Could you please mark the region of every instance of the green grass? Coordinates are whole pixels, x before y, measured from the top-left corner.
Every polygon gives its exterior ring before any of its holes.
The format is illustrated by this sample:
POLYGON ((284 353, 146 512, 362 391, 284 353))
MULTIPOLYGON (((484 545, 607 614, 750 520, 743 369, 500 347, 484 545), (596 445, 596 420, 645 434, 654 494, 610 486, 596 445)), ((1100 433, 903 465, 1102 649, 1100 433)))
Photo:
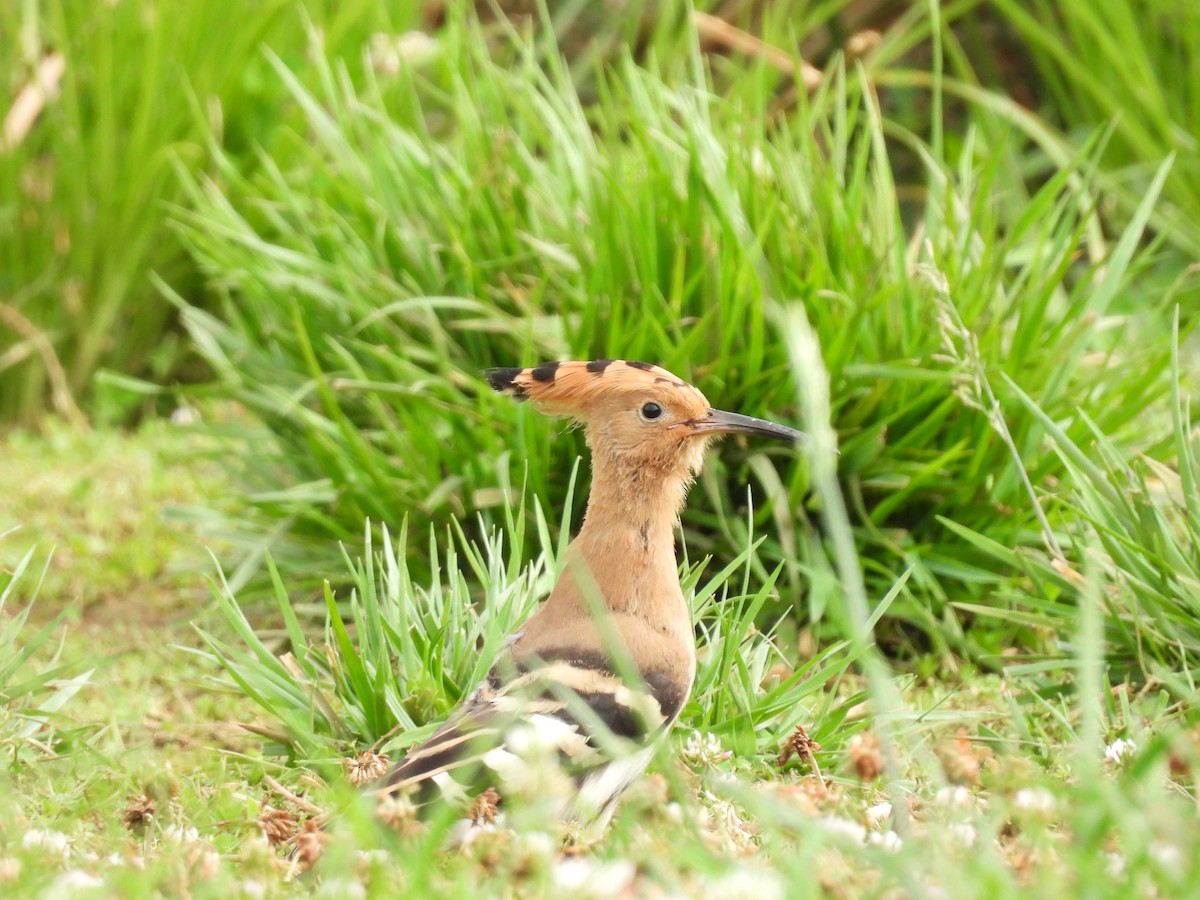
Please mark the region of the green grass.
MULTIPOLYGON (((1144 238, 1171 166, 1165 161, 1124 230, 1108 239, 1098 212, 1094 144, 1061 165, 1019 205, 1009 203, 1011 156, 1036 152, 1012 131, 994 141, 975 128, 955 153, 881 116, 859 74, 832 72, 827 86, 786 119, 768 125, 776 90, 760 65, 746 69, 726 100, 711 91, 700 57, 642 68, 626 59, 605 72, 591 101, 578 96, 559 65, 517 38, 498 51, 468 21, 449 24, 429 53, 358 88, 342 66, 321 67, 320 89, 308 90, 279 62, 275 68, 307 120, 248 176, 225 158, 219 180, 192 179, 189 210, 180 210, 184 240, 225 298, 218 314, 183 306, 185 325, 218 378, 208 393, 246 405, 265 428, 244 437, 253 451, 246 501, 257 516, 238 515, 254 560, 268 543, 282 566, 314 588, 338 566, 333 541, 356 541, 362 523, 443 523, 482 512, 491 521, 514 483, 559 509, 580 437, 533 426, 527 413, 489 394, 479 368, 547 359, 616 356, 651 359, 696 382, 716 405, 793 420, 806 374, 791 363, 769 303, 806 311, 829 369, 841 454, 837 475, 847 492, 869 592, 881 597, 906 569, 913 574, 890 611, 882 637, 902 648, 961 655, 987 665, 1011 642, 1040 648, 1040 634, 1019 627, 974 629, 953 615, 953 603, 991 607, 1012 571, 962 538, 964 528, 1022 552, 1044 544, 1036 496, 1068 477, 1064 461, 1043 449, 1048 427, 1019 398, 1027 395, 1077 443, 1092 439, 1080 409, 1124 452, 1156 451, 1169 439, 1167 310, 1195 293, 1195 279, 1181 272, 1172 289, 1135 300, 1161 279, 1156 244, 1144 238), (910 230, 889 154, 899 144, 922 161, 913 186, 925 200, 910 230)), ((769 612, 793 611, 816 621, 820 638, 847 633, 824 616, 843 596, 809 527, 818 516, 811 471, 791 457, 734 444, 706 473, 684 523, 693 548, 721 553, 743 543, 747 482, 752 488, 765 571, 782 561, 785 602, 769 612)))
POLYGON ((146 398, 142 391, 129 392, 129 376, 158 381, 180 375, 189 352, 173 324, 174 312, 150 282, 150 272, 169 278, 195 302, 203 303, 203 286, 167 224, 168 207, 182 196, 174 164, 202 171, 208 166, 208 142, 214 132, 226 152, 250 162, 250 147, 271 145, 273 128, 287 115, 287 102, 267 70, 260 46, 265 42, 302 69, 307 20, 322 28, 330 53, 359 47, 387 19, 372 3, 307 4, 308 17, 290 0, 182 4, 167 14, 146 2, 98 4, 76 0, 50 0, 42 3, 7 3, 0 10, 0 29, 10 50, 0 68, 0 96, 12 97, 35 80, 38 67, 51 51, 62 56, 61 75, 35 121, 0 156, 0 422, 32 422, 48 408, 80 418, 121 419, 146 398), (93 380, 101 369, 113 372, 108 381, 93 380))
MULTIPOLYGON (((886 718, 878 715, 873 686, 854 670, 852 648, 834 645, 805 658, 783 630, 769 639, 748 626, 770 583, 759 581, 748 558, 728 572, 685 563, 686 585, 695 596, 702 655, 697 691, 668 747, 623 803, 604 836, 564 836, 532 807, 512 807, 506 825, 479 835, 464 852, 444 853, 439 825, 395 833, 377 823, 332 762, 374 739, 358 712, 375 699, 421 700, 408 711, 414 726, 392 739, 397 749, 453 703, 481 663, 468 641, 436 650, 420 636, 540 596, 559 548, 548 532, 524 550, 535 558, 532 581, 500 535, 476 551, 436 535, 438 546, 477 559, 470 575, 417 587, 404 579, 404 556, 376 547, 348 556, 360 602, 350 609, 351 646, 331 630, 292 638, 303 690, 259 705, 244 691, 213 689, 229 675, 177 645, 203 649, 182 616, 144 622, 133 616, 78 621, 67 635, 63 657, 100 663, 90 685, 53 720, 57 729, 88 728, 89 738, 23 760, 0 776, 0 877, 10 893, 33 894, 94 882, 101 893, 295 896, 409 890, 455 895, 557 895, 583 879, 598 892, 673 890, 691 894, 749 891, 754 896, 854 896, 898 889, 955 896, 1181 894, 1196 876, 1197 827, 1194 794, 1200 751, 1195 710, 1158 690, 1132 690, 1107 675, 1095 615, 1080 623, 1074 640, 1079 670, 986 675, 968 667, 930 680, 879 672, 896 703, 886 718), (313 814, 310 805, 335 814, 330 840, 314 873, 294 881, 261 836, 260 822, 273 821, 285 834, 313 814), (381 645, 405 652, 380 688, 338 679, 351 652, 368 664, 381 645), (800 761, 776 765, 780 742, 799 723, 822 744, 815 756, 829 782, 823 787, 800 761), (899 766, 894 783, 874 777, 870 738, 885 729, 895 741, 899 766), (347 729, 340 736, 311 715, 319 691, 347 729), (275 739, 282 731, 311 765, 287 764, 275 739), (484 603, 455 605, 460 580, 484 603), (406 636, 387 626, 390 616, 418 624, 406 636), (400 679, 423 682, 424 690, 390 693, 400 679), (1106 763, 1118 741, 1131 741, 1137 749, 1106 763), (270 736, 266 741, 237 727, 241 721, 270 736)), ((142 449, 184 484, 206 476, 170 461, 177 451, 170 431, 142 435, 142 449)), ((204 625, 224 647, 251 650, 233 605, 204 625)), ((256 656, 237 665, 238 678, 261 694, 272 663, 256 656)), ((259 633, 277 649, 287 621, 259 633)), ((195 607, 187 590, 176 595, 180 614, 195 607)))
MULTIPOLYGON (((1196 485, 1200 472, 1196 460, 1197 435, 1183 391, 1176 332, 1171 369, 1174 385, 1168 462, 1160 462, 1150 455, 1125 453, 1083 414, 1079 416, 1092 432, 1087 443, 1074 441, 1027 396, 1018 395, 1030 411, 1044 421, 1056 452, 1066 465, 1072 489, 1066 503, 1052 510, 1062 541, 1049 542, 1045 551, 1019 554, 978 534, 963 534, 991 557, 1024 572, 1028 580, 1015 584, 1013 616, 1027 621, 1079 615, 1064 607, 1064 596, 1043 586, 1053 582, 1083 584, 1087 579, 1068 562, 1067 549, 1103 588, 1094 598, 1103 611, 1104 641, 1120 678, 1143 678, 1187 701, 1195 697, 1200 634, 1195 627, 1200 606, 1200 574, 1197 570, 1196 485)), ((998 614, 991 610, 972 609, 984 615, 998 614)))
MULTIPOLYGON (((253 168, 255 148, 272 147, 282 124, 297 125, 297 113, 260 50, 265 44, 311 85, 304 22, 320 29, 320 55, 350 60, 350 79, 362 87, 372 66, 386 73, 418 44, 395 39, 408 29, 462 15, 461 5, 409 4, 242 3, 184 4, 167 17, 145 0, 99 6, 74 0, 8 4, 0 14, 0 27, 13 49, 0 68, 0 95, 34 97, 39 76, 49 88, 0 155, 0 421, 34 421, 48 408, 77 419, 113 420, 150 408, 155 383, 203 377, 150 275, 164 276, 193 303, 207 305, 203 279, 166 226, 167 209, 185 198, 172 165, 197 173, 213 171, 209 133, 244 172, 253 168), (230 20, 240 24, 232 38, 224 26, 230 20)), ((802 104, 783 69, 794 53, 824 68, 836 68, 836 53, 848 49, 879 91, 886 119, 906 131, 925 132, 931 112, 944 117, 933 147, 959 152, 972 128, 979 129, 1012 187, 1002 202, 1016 209, 1033 187, 1087 148, 1097 130, 1111 130, 1095 176, 1105 192, 1104 216, 1117 226, 1132 217, 1161 160, 1174 153, 1177 159, 1152 222, 1172 250, 1171 269, 1185 266, 1199 245, 1196 189, 1200 150, 1194 139, 1200 102, 1192 85, 1200 20, 1186 0, 1082 2, 909 4, 903 11, 839 1, 719 4, 718 13, 765 40, 766 51, 730 50, 727 41, 708 38, 706 62, 719 93, 755 104, 770 96, 769 121, 790 117, 802 104), (1031 140, 1028 149, 1008 140, 1015 129, 1031 140)), ((675 69, 688 67, 693 38, 687 14, 636 1, 617 14, 574 3, 556 6, 550 14, 517 19, 545 54, 564 53, 564 76, 576 80, 587 103, 605 90, 595 68, 636 47, 639 58, 675 69)), ((504 32, 490 8, 482 10, 493 38, 504 32)), ((907 150, 901 160, 908 169, 916 156, 907 150)))
MULTIPOLYGON (((35 556, 32 549, 23 555, 11 571, 0 571, 0 661, 0 744, 0 751, 16 765, 30 755, 54 754, 56 746, 68 744, 81 734, 58 734, 51 721, 54 717, 89 681, 93 670, 83 671, 78 662, 61 662, 61 648, 50 650, 58 620, 40 624, 29 620, 41 581, 30 568, 35 556), (32 588, 22 585, 22 579, 33 582, 32 588), (23 601, 21 608, 13 608, 23 601)), ((11 532, 0 532, 0 540, 11 540, 11 532)))
MULTIPOLYGON (((197 582, 210 563, 202 554, 185 558, 184 548, 195 548, 194 539, 179 530, 180 522, 194 520, 205 529, 208 517, 194 514, 198 509, 222 507, 230 471, 220 447, 198 431, 197 425, 155 421, 134 435, 114 431, 82 432, 55 422, 40 431, 16 430, 4 435, 0 481, 0 534, 15 529, 0 550, 0 564, 13 568, 19 558, 17 551, 35 547, 47 562, 43 592, 52 598, 55 610, 74 603, 83 617, 99 617, 132 607, 153 616, 160 606, 177 607, 181 589, 186 587, 194 603, 202 603, 206 594, 197 582)), ((204 541, 216 552, 224 548, 220 534, 207 528, 204 541)), ((198 411, 186 410, 179 415, 196 418, 198 411)))
MULTIPOLYGON (((1200 61, 1200 14, 1194 4, 1183 2, 1155 3, 1113 0, 1097 3, 1019 3, 1001 0, 992 6, 1012 27, 1025 55, 1036 68, 1038 100, 1048 119, 1070 141, 1078 141, 1089 127, 1112 122, 1112 134, 1102 161, 1114 197, 1126 213, 1135 207, 1160 159, 1172 152, 1178 157, 1157 213, 1163 238, 1178 248, 1183 259, 1194 258, 1200 247, 1196 213, 1200 208, 1200 156, 1195 138, 1200 122, 1200 95, 1190 75, 1200 61)), ((970 54, 965 46, 957 57, 961 65, 970 54)))
POLYGON ((1180 4, 1171 30, 1142 1, 911 4, 889 19, 854 21, 862 4, 722 4, 723 15, 787 53, 800 46, 829 76, 811 95, 764 52, 696 42, 687 17, 634 3, 622 16, 577 3, 513 25, 451 5, 439 31, 399 40, 424 8, 198 5, 148 19, 146 2, 89 5, 61 0, 0 10, 19 51, 0 64, 0 96, 14 96, 46 47, 66 54, 62 90, 0 167, 0 418, 37 414, 57 358, 66 386, 50 403, 94 420, 187 402, 179 425, 153 419, 132 434, 47 422, 0 438, 0 895, 259 896, 670 894, 726 896, 1185 896, 1200 876, 1197 504, 1195 322, 1195 14, 1180 4), (566 832, 546 814, 543 785, 506 785, 506 819, 455 853, 442 850, 457 811, 445 806, 426 824, 380 820, 347 777, 369 746, 397 758, 477 684, 500 640, 549 590, 586 485, 579 436, 489 392, 478 369, 563 356, 650 357, 698 383, 716 405, 792 422, 813 436, 800 457, 732 441, 705 468, 683 517, 681 574, 695 613, 700 673, 680 724, 603 834, 566 832), (320 863, 302 878, 270 843, 301 829, 320 863), (845 65, 830 54, 872 21, 885 27, 874 48, 845 65), (805 759, 776 762, 796 725, 816 739, 820 780, 805 759), (328 814, 329 842, 303 829, 328 814), (209 384, 178 389, 207 368, 209 384))

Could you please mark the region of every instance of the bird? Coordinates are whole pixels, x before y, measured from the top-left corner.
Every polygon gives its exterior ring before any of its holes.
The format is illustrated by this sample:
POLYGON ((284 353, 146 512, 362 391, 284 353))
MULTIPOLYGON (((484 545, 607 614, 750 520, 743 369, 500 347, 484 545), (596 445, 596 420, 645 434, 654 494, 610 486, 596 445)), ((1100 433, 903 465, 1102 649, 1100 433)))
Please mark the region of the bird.
POLYGON ((490 388, 552 416, 568 418, 584 428, 591 455, 591 485, 582 527, 566 550, 557 582, 539 608, 509 636, 485 678, 428 740, 410 750, 374 788, 380 801, 399 796, 462 798, 478 792, 547 756, 569 776, 570 789, 556 810, 562 821, 605 825, 623 791, 643 773, 660 741, 672 728, 691 692, 697 664, 693 619, 680 584, 674 534, 689 488, 700 470, 707 446, 723 435, 742 434, 800 443, 805 434, 775 422, 712 408, 702 391, 658 366, 633 360, 597 359, 485 370, 490 388))

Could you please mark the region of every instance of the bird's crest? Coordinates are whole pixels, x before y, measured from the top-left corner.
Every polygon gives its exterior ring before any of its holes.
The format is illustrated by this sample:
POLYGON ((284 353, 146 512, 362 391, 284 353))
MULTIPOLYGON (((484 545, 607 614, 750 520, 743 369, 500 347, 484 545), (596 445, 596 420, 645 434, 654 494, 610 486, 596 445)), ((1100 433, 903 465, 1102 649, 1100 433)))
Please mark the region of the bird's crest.
POLYGON ((652 364, 631 360, 598 359, 590 361, 549 362, 530 368, 512 367, 490 369, 485 373, 491 388, 519 400, 531 400, 540 410, 553 415, 579 415, 610 400, 632 395, 660 395, 665 399, 676 398, 689 406, 701 410, 707 408, 709 402, 699 390, 661 367, 652 364))

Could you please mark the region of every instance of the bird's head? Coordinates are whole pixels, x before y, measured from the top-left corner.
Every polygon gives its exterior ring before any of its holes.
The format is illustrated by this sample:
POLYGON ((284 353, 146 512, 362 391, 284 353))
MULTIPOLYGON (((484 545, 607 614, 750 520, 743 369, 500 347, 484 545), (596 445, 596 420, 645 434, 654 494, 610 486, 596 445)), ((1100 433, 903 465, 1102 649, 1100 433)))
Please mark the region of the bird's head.
POLYGON ((658 366, 624 359, 547 363, 533 368, 497 368, 485 373, 492 388, 520 400, 529 400, 544 413, 572 418, 584 424, 593 455, 639 470, 666 476, 690 477, 700 469, 706 445, 716 436, 739 433, 797 442, 805 437, 801 432, 769 421, 714 409, 701 391, 658 366))

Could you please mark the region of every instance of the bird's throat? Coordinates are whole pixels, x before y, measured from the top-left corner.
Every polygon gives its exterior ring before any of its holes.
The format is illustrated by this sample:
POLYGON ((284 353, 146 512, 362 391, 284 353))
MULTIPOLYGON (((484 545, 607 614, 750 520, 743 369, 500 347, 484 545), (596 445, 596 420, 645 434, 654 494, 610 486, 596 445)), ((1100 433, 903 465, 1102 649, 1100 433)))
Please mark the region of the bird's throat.
POLYGON ((679 597, 679 588, 674 532, 690 479, 686 476, 615 465, 598 456, 594 461, 592 485, 584 524, 572 547, 572 565, 584 567, 608 607, 615 612, 639 612, 648 619, 654 617, 648 608, 679 597))
POLYGON ((661 471, 633 471, 625 465, 618 475, 603 457, 593 457, 593 480, 584 524, 566 554, 559 580, 544 605, 523 627, 511 650, 518 660, 539 657, 561 658, 569 645, 570 659, 612 655, 614 638, 644 676, 664 677, 686 697, 695 673, 695 645, 690 612, 680 586, 674 542, 674 529, 690 477, 665 477, 661 471))

